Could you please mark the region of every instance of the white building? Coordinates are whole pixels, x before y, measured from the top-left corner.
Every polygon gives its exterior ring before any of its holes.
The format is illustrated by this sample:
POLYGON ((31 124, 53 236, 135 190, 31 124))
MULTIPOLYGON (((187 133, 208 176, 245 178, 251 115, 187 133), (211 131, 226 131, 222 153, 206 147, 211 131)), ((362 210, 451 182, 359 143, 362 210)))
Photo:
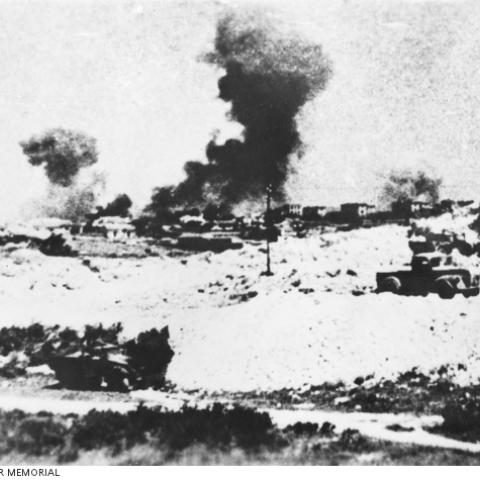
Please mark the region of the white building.
POLYGON ((92 227, 96 230, 105 233, 106 237, 113 240, 122 240, 127 239, 134 235, 135 227, 131 223, 130 218, 126 218, 117 216, 107 216, 105 217, 101 217, 97 219, 92 223, 92 227))

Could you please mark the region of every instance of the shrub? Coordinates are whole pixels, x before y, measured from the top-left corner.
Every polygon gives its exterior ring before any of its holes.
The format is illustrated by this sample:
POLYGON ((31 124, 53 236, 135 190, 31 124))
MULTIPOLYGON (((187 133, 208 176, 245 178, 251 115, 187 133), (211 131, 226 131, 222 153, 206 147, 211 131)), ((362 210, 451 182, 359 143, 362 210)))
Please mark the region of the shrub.
POLYGON ((145 387, 159 387, 163 386, 168 365, 173 357, 174 353, 169 344, 169 334, 168 327, 165 327, 161 330, 153 329, 139 334, 136 339, 128 341, 124 344, 125 351, 129 359, 129 365, 137 371, 140 379, 140 386, 145 387))
POLYGON ((13 433, 9 438, 10 448, 22 453, 29 455, 36 455, 51 454, 53 450, 58 450, 65 445, 66 426, 54 420, 50 417, 35 417, 33 418, 27 418, 23 420, 18 424, 13 433))
POLYGON ((441 412, 444 420, 442 426, 441 425, 442 430, 453 433, 463 433, 467 432, 476 433, 477 436, 480 435, 480 400, 478 397, 470 398, 464 395, 454 402, 448 402, 441 412))
POLYGON ((251 448, 268 443, 274 438, 272 421, 267 413, 260 413, 248 408, 238 407, 228 409, 216 403, 213 407, 202 410, 187 407, 177 412, 165 412, 150 409, 140 406, 134 411, 123 414, 109 411, 105 412, 92 411, 75 422, 73 428, 73 443, 82 449, 89 450, 105 447, 111 447, 115 453, 138 443, 144 443, 149 438, 159 445, 173 451, 181 450, 195 443, 202 443, 218 446, 228 446, 233 443, 244 448, 251 448))
POLYGON ((136 443, 143 443, 146 439, 145 434, 148 429, 147 425, 141 425, 132 420, 131 416, 112 411, 100 412, 93 409, 84 416, 77 419, 73 425, 72 443, 80 449, 91 450, 106 447, 111 448, 113 453, 119 453, 123 448, 131 446, 136 443))
POLYGON ((371 447, 370 441, 357 430, 348 428, 342 432, 339 439, 337 443, 341 448, 349 451, 358 452, 368 451, 371 447))
POLYGON ((313 435, 317 432, 319 427, 317 423, 305 422, 296 422, 295 424, 287 426, 285 429, 286 432, 292 432, 296 435, 313 435))
POLYGON ((70 415, 64 416, 57 416, 44 412, 34 415, 18 411, 4 412, 0 411, 0 454, 15 452, 33 456, 46 455, 56 455, 59 462, 75 461, 81 451, 107 449, 112 456, 137 445, 148 444, 150 448, 159 448, 168 458, 190 447, 201 445, 205 447, 223 450, 238 447, 246 451, 264 447, 272 449, 286 445, 287 441, 282 433, 274 427, 268 414, 238 406, 231 408, 216 404, 207 409, 185 408, 176 412, 167 412, 142 406, 125 414, 111 411, 99 411, 93 410, 83 416, 70 415))
POLYGON ((35 323, 26 328, 13 326, 11 327, 4 327, 0 329, 0 355, 5 356, 12 352, 18 352, 27 349, 33 345, 44 342, 47 338, 47 332, 41 324, 35 323))

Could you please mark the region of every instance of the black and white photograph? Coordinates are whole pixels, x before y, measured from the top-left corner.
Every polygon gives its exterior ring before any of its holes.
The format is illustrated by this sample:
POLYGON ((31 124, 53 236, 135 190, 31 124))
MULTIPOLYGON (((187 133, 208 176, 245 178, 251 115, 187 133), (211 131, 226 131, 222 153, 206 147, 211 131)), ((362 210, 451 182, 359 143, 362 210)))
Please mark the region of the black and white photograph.
POLYGON ((471 0, 0 0, 0 464, 20 470, 0 469, 0 476, 61 476, 55 468, 118 466, 471 466, 480 462, 480 1, 471 0))

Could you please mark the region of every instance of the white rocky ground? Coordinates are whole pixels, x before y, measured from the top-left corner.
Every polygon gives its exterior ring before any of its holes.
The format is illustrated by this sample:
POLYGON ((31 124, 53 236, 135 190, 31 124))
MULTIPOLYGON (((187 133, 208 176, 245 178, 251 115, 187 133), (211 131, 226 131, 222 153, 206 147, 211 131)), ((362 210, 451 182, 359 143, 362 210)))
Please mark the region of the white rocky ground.
POLYGON ((139 259, 91 258, 91 267, 83 265, 81 258, 47 257, 34 250, 4 248, 0 256, 0 302, 2 326, 25 325, 34 322, 67 325, 80 329, 85 324, 122 322, 126 337, 153 327, 169 326, 175 356, 169 368, 168 378, 180 387, 219 390, 273 389, 334 380, 350 381, 359 375, 389 376, 416 366, 426 370, 448 363, 464 363, 467 368, 459 382, 477 380, 480 375, 480 297, 443 300, 434 295, 423 297, 406 297, 373 293, 376 271, 406 267, 410 259, 405 227, 384 226, 341 233, 330 233, 305 239, 289 238, 272 245, 272 277, 261 276, 265 258, 260 244, 218 254, 204 253, 182 258, 164 256, 139 259))

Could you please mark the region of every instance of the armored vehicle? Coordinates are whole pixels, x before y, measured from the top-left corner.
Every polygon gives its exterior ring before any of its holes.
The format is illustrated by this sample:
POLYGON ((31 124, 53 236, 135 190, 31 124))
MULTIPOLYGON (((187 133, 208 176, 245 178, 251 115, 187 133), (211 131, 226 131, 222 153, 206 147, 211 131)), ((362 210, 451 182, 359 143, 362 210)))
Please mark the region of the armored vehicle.
POLYGON ((377 292, 389 292, 406 295, 426 295, 430 293, 436 293, 442 298, 449 299, 460 293, 467 297, 479 295, 479 275, 471 275, 469 269, 454 267, 450 256, 437 252, 420 253, 412 257, 410 270, 402 270, 390 272, 380 272, 376 274, 377 292))
MULTIPOLYGON (((81 339, 81 344, 76 346, 73 352, 59 352, 53 355, 48 361, 48 365, 55 373, 57 379, 62 387, 77 390, 88 390, 127 391, 133 389, 162 388, 165 383, 165 379, 167 368, 174 354, 169 344, 169 334, 168 327, 164 327, 159 331, 155 329, 140 333, 137 338, 121 343, 116 338, 112 338, 114 343, 107 343, 100 335, 114 335, 109 331, 105 331, 101 325, 97 327, 90 327, 81 339)), ((120 332, 120 327, 115 336, 120 332)))
POLYGON ((121 355, 95 356, 78 354, 54 357, 49 360, 49 366, 55 373, 58 380, 63 387, 78 390, 97 390, 104 389, 112 391, 127 391, 134 383, 136 378, 135 371, 129 367, 126 359, 121 355))

